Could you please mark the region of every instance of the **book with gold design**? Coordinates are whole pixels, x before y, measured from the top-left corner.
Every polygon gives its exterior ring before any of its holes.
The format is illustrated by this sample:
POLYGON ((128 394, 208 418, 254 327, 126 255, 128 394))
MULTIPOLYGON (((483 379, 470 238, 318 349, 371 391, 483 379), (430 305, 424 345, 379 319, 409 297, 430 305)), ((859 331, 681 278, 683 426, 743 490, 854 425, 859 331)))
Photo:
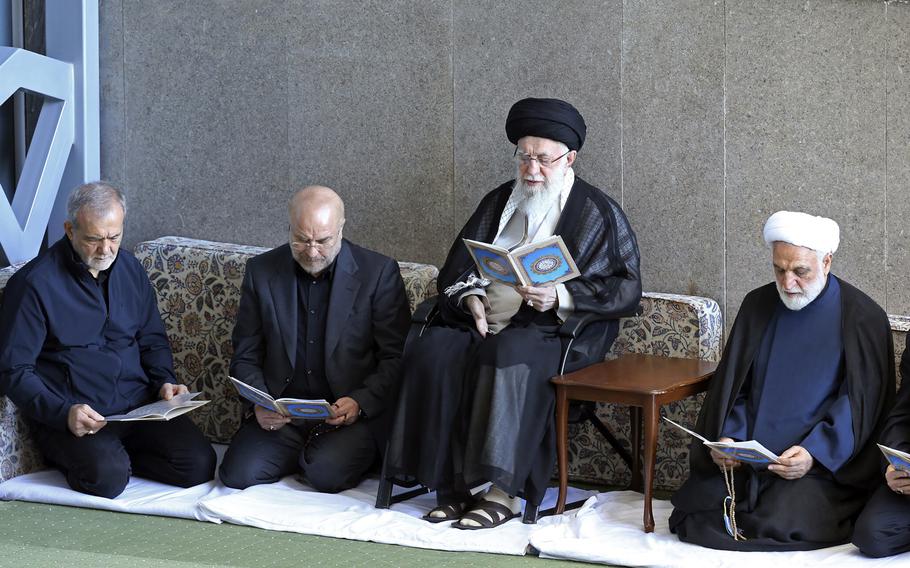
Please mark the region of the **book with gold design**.
POLYGON ((724 454, 733 459, 754 464, 762 465, 766 465, 770 463, 779 463, 779 456, 756 441, 752 440, 737 442, 714 442, 710 441, 699 434, 663 416, 662 419, 690 435, 702 441, 705 446, 724 454))
POLYGON ((282 415, 297 419, 325 419, 334 417, 334 412, 330 403, 323 399, 274 398, 267 393, 237 379, 229 377, 240 395, 255 404, 282 415))
POLYGON ((570 280, 581 274, 560 235, 554 236, 510 250, 490 244, 468 239, 463 239, 481 275, 485 278, 512 286, 536 286, 553 285, 570 280))

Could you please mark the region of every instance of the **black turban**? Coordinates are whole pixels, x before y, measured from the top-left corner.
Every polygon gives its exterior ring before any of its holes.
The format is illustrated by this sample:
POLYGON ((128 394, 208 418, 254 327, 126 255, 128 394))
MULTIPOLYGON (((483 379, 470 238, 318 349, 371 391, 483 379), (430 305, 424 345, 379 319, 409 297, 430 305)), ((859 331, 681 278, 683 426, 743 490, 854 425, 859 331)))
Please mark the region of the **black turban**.
POLYGON ((586 132, 586 126, 583 118, 576 108, 567 102, 557 99, 526 98, 515 103, 510 110, 506 122, 506 131, 509 141, 515 144, 523 137, 528 136, 540 137, 562 142, 571 150, 579 150, 584 143, 586 132))

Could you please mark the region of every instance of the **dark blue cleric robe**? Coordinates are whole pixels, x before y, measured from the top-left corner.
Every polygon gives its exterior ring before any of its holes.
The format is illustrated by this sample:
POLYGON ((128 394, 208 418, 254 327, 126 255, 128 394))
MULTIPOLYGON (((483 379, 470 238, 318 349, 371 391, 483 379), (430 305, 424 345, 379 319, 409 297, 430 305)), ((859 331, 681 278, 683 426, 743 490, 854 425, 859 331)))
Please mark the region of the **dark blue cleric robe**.
POLYGON ((830 471, 836 471, 849 459, 854 443, 849 397, 843 378, 843 346, 841 324, 841 301, 840 286, 836 278, 830 278, 822 293, 809 305, 798 311, 788 309, 780 301, 764 336, 755 361, 751 381, 744 387, 724 425, 723 436, 738 440, 755 439, 774 452, 780 454, 796 444, 805 448, 815 460, 830 471))
POLYGON ((849 542, 853 524, 879 474, 879 454, 875 443, 894 396, 894 365, 889 318, 869 296, 830 274, 826 288, 815 301, 799 311, 790 311, 782 304, 774 282, 752 291, 744 300, 699 415, 696 429, 712 440, 725 435, 737 439, 755 439, 779 453, 796 444, 805 447, 814 457, 813 467, 799 480, 785 480, 764 468, 745 465, 735 469, 736 523, 748 540, 736 542, 724 529, 723 502, 727 494, 721 470, 714 464, 707 449, 700 442, 690 447, 690 477, 673 497, 674 510, 669 525, 682 541, 720 549, 743 550, 810 550, 849 542))

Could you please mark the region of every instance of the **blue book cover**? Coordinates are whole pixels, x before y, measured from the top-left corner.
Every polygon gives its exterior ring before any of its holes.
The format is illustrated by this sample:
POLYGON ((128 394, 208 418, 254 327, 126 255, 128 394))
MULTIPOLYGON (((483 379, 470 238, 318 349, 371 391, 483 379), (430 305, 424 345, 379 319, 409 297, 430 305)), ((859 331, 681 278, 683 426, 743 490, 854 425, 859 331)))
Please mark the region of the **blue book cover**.
POLYGON ((250 385, 231 377, 229 377, 239 394, 244 398, 255 404, 282 415, 297 419, 323 419, 335 417, 330 403, 323 399, 313 400, 306 399, 284 398, 275 399, 268 394, 250 385))
POLYGON ((890 464, 897 470, 910 472, 910 454, 879 444, 878 446, 890 464))
POLYGON ((510 250, 485 243, 468 239, 463 239, 471 254, 481 276, 490 280, 513 286, 539 286, 556 284, 567 281, 580 275, 574 260, 559 234, 534 243, 529 244, 510 250))

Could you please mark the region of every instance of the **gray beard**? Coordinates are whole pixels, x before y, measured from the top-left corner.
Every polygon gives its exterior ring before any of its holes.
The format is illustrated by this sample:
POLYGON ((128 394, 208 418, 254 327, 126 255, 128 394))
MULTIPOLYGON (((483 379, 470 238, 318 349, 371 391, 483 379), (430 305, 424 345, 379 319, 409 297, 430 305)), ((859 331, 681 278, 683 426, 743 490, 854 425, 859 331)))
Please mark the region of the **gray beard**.
POLYGON ((814 301, 821 293, 826 283, 826 278, 819 277, 807 284, 805 288, 801 290, 801 294, 794 298, 789 298, 778 283, 777 288, 781 300, 788 309, 792 311, 799 311, 814 301))
POLYGON ((558 206, 561 191, 565 181, 565 171, 560 175, 555 174, 548 178, 540 189, 535 190, 530 188, 524 181, 519 174, 516 178, 514 190, 521 198, 517 209, 527 215, 530 227, 534 227, 538 225, 554 205, 558 206))

